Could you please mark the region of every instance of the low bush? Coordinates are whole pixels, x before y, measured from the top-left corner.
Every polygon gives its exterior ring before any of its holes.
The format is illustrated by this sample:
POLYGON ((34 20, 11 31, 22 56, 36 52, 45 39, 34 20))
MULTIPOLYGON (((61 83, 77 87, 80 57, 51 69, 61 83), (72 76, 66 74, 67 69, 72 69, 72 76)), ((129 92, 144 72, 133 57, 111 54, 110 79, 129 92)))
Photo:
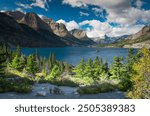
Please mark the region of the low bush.
POLYGON ((116 87, 118 90, 126 92, 126 90, 127 92, 130 88, 131 90, 132 84, 130 80, 126 80, 119 82, 116 86, 116 87))
POLYGON ((0 78, 0 93, 9 92, 13 92, 24 93, 28 93, 32 91, 32 89, 31 82, 29 80, 25 79, 21 79, 17 81, 13 80, 14 81, 11 80, 0 78))
POLYGON ((50 83, 58 86, 63 86, 76 87, 79 85, 73 81, 72 80, 67 78, 62 78, 64 79, 59 80, 61 79, 57 80, 53 80, 49 81, 50 83))
POLYGON ((78 89, 78 93, 81 94, 96 94, 100 93, 109 92, 115 90, 115 86, 109 83, 103 83, 99 85, 95 85, 89 86, 81 87, 78 89))

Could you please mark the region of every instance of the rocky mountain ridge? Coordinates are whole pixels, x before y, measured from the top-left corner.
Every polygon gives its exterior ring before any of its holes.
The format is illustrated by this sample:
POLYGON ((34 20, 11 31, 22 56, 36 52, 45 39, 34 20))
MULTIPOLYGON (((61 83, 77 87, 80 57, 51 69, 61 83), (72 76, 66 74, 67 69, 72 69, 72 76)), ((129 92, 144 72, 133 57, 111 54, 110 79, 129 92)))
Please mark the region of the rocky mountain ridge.
POLYGON ((123 40, 117 42, 111 45, 112 47, 117 46, 117 47, 132 48, 140 48, 145 47, 150 48, 150 26, 146 26, 144 27, 138 32, 134 34, 123 40))
POLYGON ((15 47, 17 43, 18 44, 24 47, 50 47, 73 46, 87 46, 95 43, 91 40, 90 39, 91 43, 88 43, 84 41, 82 41, 82 39, 77 38, 71 34, 69 32, 64 24, 55 22, 54 20, 50 18, 44 19, 39 17, 36 13, 30 12, 25 14, 20 12, 14 11, 16 12, 7 11, 9 12, 0 13, 0 14, 2 18, 0 21, 1 26, 0 29, 1 30, 0 37, 0 41, 3 42, 7 43, 7 42, 15 47), (5 23, 7 23, 7 27, 11 27, 9 29, 9 31, 1 28, 2 27, 6 27, 5 23), (15 32, 19 32, 16 34, 13 30, 14 26, 20 28, 15 32), (42 42, 39 42, 40 45, 35 44, 35 43, 40 40, 42 42), (11 38, 14 43, 10 42, 8 38, 11 38), (6 38, 5 32, 9 33, 6 38), (27 40, 30 41, 30 44, 25 44, 28 43, 27 40), (21 40, 22 38, 22 42, 21 40))

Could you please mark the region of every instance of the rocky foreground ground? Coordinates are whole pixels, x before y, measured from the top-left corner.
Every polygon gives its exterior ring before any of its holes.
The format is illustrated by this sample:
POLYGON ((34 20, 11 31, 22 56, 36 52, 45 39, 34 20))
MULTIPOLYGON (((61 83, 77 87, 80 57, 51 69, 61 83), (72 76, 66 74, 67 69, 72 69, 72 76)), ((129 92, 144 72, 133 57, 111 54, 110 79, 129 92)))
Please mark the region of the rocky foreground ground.
POLYGON ((124 93, 119 91, 115 91, 111 92, 103 93, 88 95, 79 95, 77 91, 77 88, 75 87, 70 87, 58 86, 60 87, 51 84, 45 83, 43 84, 35 84, 33 85, 33 89, 31 93, 25 94, 21 94, 12 92, 8 93, 0 93, 0 99, 124 99, 125 97, 124 93))

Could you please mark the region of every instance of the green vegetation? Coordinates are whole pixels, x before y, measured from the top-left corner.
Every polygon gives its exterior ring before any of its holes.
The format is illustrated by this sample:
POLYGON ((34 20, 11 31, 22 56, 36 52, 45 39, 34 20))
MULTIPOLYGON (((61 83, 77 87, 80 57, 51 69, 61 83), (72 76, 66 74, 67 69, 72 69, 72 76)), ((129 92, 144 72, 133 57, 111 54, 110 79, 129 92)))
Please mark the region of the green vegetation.
POLYGON ((142 56, 140 56, 142 57, 138 59, 136 63, 134 63, 133 68, 135 72, 132 77, 131 79, 133 87, 132 85, 132 87, 128 92, 128 96, 129 98, 140 99, 140 98, 143 99, 150 99, 150 50, 149 50, 145 48, 144 47, 141 51, 142 56))
POLYGON ((107 83, 101 83, 103 84, 89 86, 81 87, 78 89, 78 93, 81 94, 95 94, 107 92, 114 91, 115 90, 115 86, 113 84, 107 83))
POLYGON ((125 91, 128 98, 150 98, 150 58, 150 50, 144 48, 140 50, 135 54, 133 49, 129 50, 126 60, 120 57, 114 57, 113 63, 109 66, 107 60, 103 61, 101 58, 97 57, 93 60, 90 57, 87 62, 83 59, 81 59, 80 63, 75 67, 65 62, 60 61, 56 60, 55 55, 51 53, 48 58, 43 58, 38 56, 38 50, 36 50, 35 54, 31 54, 28 56, 23 55, 21 52, 21 48, 19 46, 15 51, 11 51, 6 45, 1 45, 0 48, 0 92, 12 92, 27 93, 32 91, 32 86, 35 82, 42 83, 49 83, 54 84, 58 86, 67 86, 78 87, 79 85, 78 92, 80 94, 95 94, 103 92, 107 92, 116 90, 125 91))
POLYGON ((6 54, 6 50, 7 50, 6 46, 0 46, 0 77, 4 77, 6 68, 6 56, 7 58, 6 54))

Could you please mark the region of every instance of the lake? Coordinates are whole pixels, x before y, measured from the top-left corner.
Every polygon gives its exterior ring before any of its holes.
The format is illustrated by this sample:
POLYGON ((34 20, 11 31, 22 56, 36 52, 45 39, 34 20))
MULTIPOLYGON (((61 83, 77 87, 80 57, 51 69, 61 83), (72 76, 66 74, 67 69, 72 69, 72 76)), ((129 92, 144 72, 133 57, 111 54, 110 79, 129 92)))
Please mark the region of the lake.
MULTIPOLYGON (((93 59, 97 56, 98 56, 104 60, 105 62, 107 59, 109 64, 112 63, 113 59, 114 56, 118 56, 121 57, 126 58, 126 57, 128 53, 128 49, 126 48, 97 48, 81 47, 64 47, 62 48, 38 48, 38 53, 40 56, 48 58, 50 53, 54 53, 56 57, 57 60, 65 61, 73 65, 77 65, 83 57, 84 58, 86 59, 84 60, 88 60, 88 58, 92 58, 93 59)), ((35 53, 36 49, 37 48, 23 48, 22 51, 23 54, 28 55, 32 53, 35 53)))

